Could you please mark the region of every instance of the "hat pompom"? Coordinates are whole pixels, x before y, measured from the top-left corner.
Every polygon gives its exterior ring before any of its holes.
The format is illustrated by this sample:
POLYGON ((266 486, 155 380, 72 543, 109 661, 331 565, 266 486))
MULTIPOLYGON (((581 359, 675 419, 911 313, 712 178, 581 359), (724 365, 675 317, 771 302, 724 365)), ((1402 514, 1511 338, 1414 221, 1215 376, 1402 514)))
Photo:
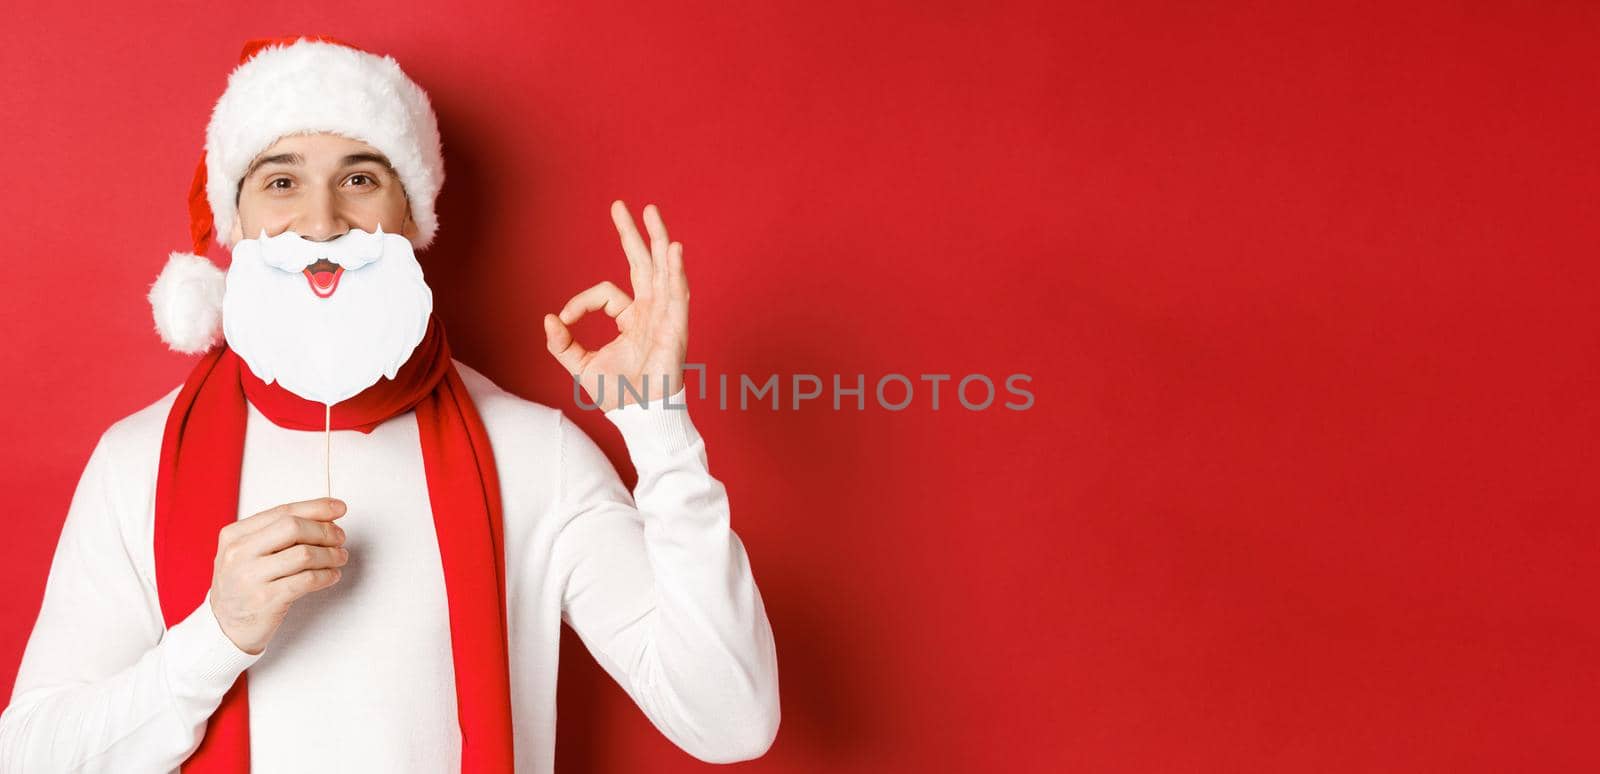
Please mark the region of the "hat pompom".
POLYGON ((222 304, 225 286, 225 272, 208 259, 190 252, 173 251, 156 280, 151 284, 148 297, 152 309, 155 327, 161 339, 174 351, 184 354, 200 354, 211 348, 220 339, 222 304))

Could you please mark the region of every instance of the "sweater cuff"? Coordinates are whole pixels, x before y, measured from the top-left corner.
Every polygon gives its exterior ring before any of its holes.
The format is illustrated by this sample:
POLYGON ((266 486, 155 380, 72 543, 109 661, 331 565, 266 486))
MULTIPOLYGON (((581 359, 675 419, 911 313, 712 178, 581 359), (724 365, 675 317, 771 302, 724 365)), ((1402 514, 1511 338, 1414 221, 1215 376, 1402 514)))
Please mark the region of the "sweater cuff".
POLYGON ((209 715, 241 674, 265 653, 251 654, 242 650, 225 634, 212 611, 209 591, 200 606, 187 617, 166 631, 164 666, 168 683, 177 699, 209 715))
POLYGON ((643 404, 630 403, 622 407, 606 411, 603 415, 619 429, 630 452, 636 454, 662 453, 670 455, 692 445, 701 438, 689 417, 686 402, 687 389, 685 385, 671 396, 653 399, 643 404))

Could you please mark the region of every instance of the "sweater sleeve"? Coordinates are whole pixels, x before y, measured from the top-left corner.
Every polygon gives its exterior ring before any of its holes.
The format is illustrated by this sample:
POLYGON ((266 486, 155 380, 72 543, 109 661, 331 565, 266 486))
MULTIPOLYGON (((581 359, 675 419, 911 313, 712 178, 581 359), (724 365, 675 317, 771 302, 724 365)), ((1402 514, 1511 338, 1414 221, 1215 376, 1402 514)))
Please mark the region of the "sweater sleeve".
POLYGON ((703 441, 689 418, 681 389, 675 396, 607 411, 605 417, 620 429, 639 477, 632 497, 597 444, 563 414, 561 418, 562 456, 561 508, 567 520, 554 546, 554 567, 568 573, 563 595, 563 616, 595 658, 665 736, 694 757, 712 763, 729 763, 761 757, 774 741, 780 718, 776 653, 772 632, 743 544, 731 528, 726 488, 710 474, 703 441))
POLYGON ((0 719, 0 772, 166 772, 174 770, 199 746, 208 719, 241 672, 260 657, 239 650, 223 631, 211 611, 209 596, 191 613, 168 630, 137 569, 118 514, 115 470, 128 464, 109 433, 103 434, 78 480, 48 573, 43 602, 23 655, 11 698, 0 719))

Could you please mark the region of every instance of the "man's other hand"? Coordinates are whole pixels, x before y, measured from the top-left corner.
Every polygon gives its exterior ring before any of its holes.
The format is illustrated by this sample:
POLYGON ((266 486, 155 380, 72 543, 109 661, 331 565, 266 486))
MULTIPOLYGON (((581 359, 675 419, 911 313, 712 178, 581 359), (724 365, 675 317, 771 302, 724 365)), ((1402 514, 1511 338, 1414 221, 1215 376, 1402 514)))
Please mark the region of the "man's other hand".
POLYGON ((344 530, 332 522, 347 513, 346 503, 332 497, 283 504, 230 524, 220 530, 211 593, 211 608, 224 633, 243 651, 252 655, 262 653, 294 602, 310 592, 328 588, 340 580, 340 567, 348 561, 344 530))
POLYGON ((611 215, 629 264, 633 298, 608 280, 572 296, 559 314, 547 314, 544 319, 548 350, 577 379, 590 397, 604 410, 622 407, 625 398, 634 403, 633 395, 624 393, 621 382, 652 400, 673 395, 682 387, 687 340, 687 309, 689 294, 683 263, 683 244, 671 241, 656 205, 647 203, 642 214, 652 241, 647 245, 635 227, 632 215, 621 200, 612 202, 611 215), (608 316, 615 318, 619 333, 615 339, 592 352, 576 341, 568 327, 590 312, 603 309, 608 316))

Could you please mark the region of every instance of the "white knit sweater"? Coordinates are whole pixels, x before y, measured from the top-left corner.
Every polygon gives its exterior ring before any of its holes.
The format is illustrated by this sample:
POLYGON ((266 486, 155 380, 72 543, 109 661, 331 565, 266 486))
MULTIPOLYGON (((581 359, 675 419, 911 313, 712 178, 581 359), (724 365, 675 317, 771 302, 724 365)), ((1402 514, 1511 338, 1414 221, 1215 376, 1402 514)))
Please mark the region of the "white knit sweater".
MULTIPOLYGON (((200 744, 208 718, 241 671, 249 669, 251 756, 254 774, 286 772, 442 772, 459 770, 460 741, 444 580, 413 411, 386 421, 370 434, 336 429, 332 439, 332 489, 350 508, 338 522, 346 531, 350 558, 339 583, 300 598, 262 654, 247 655, 223 634, 206 601, 170 630, 163 625, 153 567, 154 485, 164 424, 178 388, 114 424, 101 436, 76 487, 49 573, 42 608, 26 648, 10 703, 0 720, 0 772, 172 772, 200 744)), ((661 399, 604 413, 621 432, 639 479, 631 495, 597 445, 560 410, 516 397, 456 360, 489 434, 502 488, 517 773, 551 772, 554 759, 559 632, 564 620, 660 731, 689 754, 709 762, 733 762, 763 755, 774 739, 780 718, 775 645, 743 544, 731 529, 725 488, 709 473, 704 444, 685 411, 665 408, 661 399)), ((240 518, 275 505, 325 495, 324 433, 280 428, 250 405, 241 477, 240 518)))

